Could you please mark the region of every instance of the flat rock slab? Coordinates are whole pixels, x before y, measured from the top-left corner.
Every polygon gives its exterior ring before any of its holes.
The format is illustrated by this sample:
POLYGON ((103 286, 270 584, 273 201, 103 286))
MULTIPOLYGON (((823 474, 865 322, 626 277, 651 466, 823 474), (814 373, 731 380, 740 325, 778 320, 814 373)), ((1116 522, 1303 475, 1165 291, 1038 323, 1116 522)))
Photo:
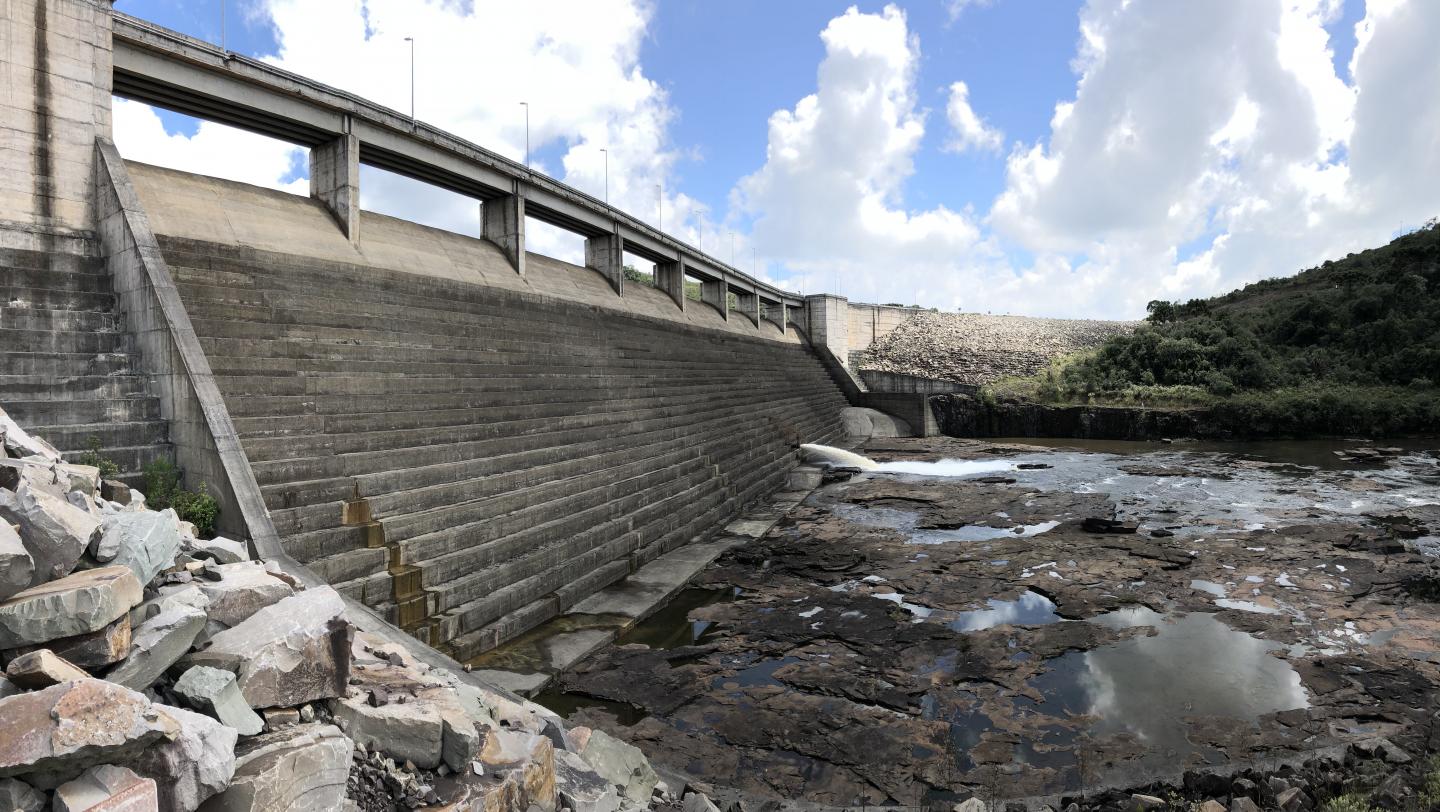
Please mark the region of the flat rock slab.
POLYGON ((332 587, 316 587, 292 596, 256 612, 240 624, 215 635, 208 649, 191 655, 191 664, 221 668, 236 674, 240 690, 253 708, 292 707, 319 700, 344 696, 349 679, 352 629, 345 617, 344 602, 332 587))
POLYGON ((204 611, 177 603, 141 624, 135 631, 130 652, 125 660, 106 675, 106 679, 136 690, 148 689, 167 669, 185 655, 206 625, 207 619, 204 611))
POLYGON ((144 812, 158 808, 157 782, 148 778, 143 778, 128 768, 108 764, 91 768, 77 778, 62 785, 56 789, 52 807, 55 812, 144 812))
POLYGON ((98 631, 116 620, 140 602, 143 596, 142 585, 128 567, 105 567, 80 572, 24 590, 0 604, 0 649, 26 646, 98 631))
MULTIPOLYGON (((77 636, 58 639, 46 642, 43 647, 79 667, 89 669, 102 668, 123 660, 130 650, 131 642, 131 628, 130 617, 127 613, 101 630, 77 636)), ((14 649, 16 655, 38 650, 41 646, 14 649)))
POLYGON ((642 752, 634 746, 613 737, 601 730, 593 730, 580 754, 586 763, 601 777, 619 787, 624 798, 641 805, 647 804, 659 779, 642 752))
POLYGON ((197 557, 207 557, 222 565, 246 562, 251 559, 246 543, 221 537, 216 537, 212 539, 186 539, 183 543, 187 550, 197 557))
POLYGON ((201 807, 202 812, 265 812, 269 810, 289 810, 293 812, 326 812, 343 808, 354 743, 333 725, 318 725, 297 726, 251 738, 241 746, 229 788, 207 800, 201 807))
POLYGON ((220 581, 201 581, 196 584, 210 601, 208 612, 211 619, 226 626, 234 627, 261 610, 295 594, 295 590, 290 584, 266 570, 263 564, 256 562, 239 562, 216 567, 222 576, 220 581))
POLYGON ((263 730, 264 723, 260 716, 254 712, 241 694, 234 674, 225 670, 203 666, 194 666, 187 670, 173 686, 174 691, 189 705, 196 710, 214 717, 223 724, 234 729, 242 735, 251 736, 258 734, 263 730))
POLYGON ((89 674, 47 649, 39 649, 19 656, 12 660, 7 667, 6 676, 14 685, 27 690, 41 689, 67 681, 85 679, 89 674))
POLYGON ((34 561, 31 585, 63 577, 70 573, 91 543, 100 533, 100 521, 87 512, 50 493, 32 489, 22 482, 17 492, 0 489, 0 519, 18 524, 24 545, 34 561))
POLYGON ((100 762, 125 762, 158 741, 175 738, 180 732, 179 723, 143 695, 109 682, 93 678, 64 683, 35 692, 19 694, 0 700, 0 718, 5 720, 7 736, 0 737, 0 778, 26 774, 29 781, 36 775, 61 782, 100 762))

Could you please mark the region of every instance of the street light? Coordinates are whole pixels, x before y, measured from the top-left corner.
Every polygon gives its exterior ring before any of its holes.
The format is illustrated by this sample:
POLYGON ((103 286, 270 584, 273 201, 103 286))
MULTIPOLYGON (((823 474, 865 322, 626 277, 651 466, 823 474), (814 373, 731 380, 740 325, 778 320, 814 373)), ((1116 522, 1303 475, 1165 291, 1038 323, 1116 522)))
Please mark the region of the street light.
POLYGON ((519 104, 525 108, 525 165, 528 169, 530 165, 530 135, 529 112, 529 106, 528 102, 523 101, 519 104))
POLYGON ((657 194, 657 228, 663 235, 663 189, 661 184, 656 184, 657 194))
POLYGON ((226 33, 226 5, 225 0, 220 0, 220 11, 221 33, 222 33, 221 40, 222 51, 228 51, 226 33))
POLYGON ((408 36, 403 39, 409 43, 410 51, 410 116, 412 120, 412 125, 415 121, 415 65, 414 38, 408 36))
POLYGON ((599 149, 604 155, 604 201, 608 206, 608 149, 604 148, 599 149))

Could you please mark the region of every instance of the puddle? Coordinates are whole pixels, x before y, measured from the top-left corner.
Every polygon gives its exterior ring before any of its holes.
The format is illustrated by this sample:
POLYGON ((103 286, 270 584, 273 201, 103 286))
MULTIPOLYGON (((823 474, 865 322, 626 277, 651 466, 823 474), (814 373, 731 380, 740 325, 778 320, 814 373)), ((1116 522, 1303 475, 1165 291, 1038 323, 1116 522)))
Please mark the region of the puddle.
POLYGON ((629 728, 650 716, 645 711, 630 704, 602 699, 579 694, 566 692, 553 688, 548 688, 533 696, 531 700, 560 715, 567 718, 583 709, 590 709, 614 716, 619 724, 629 728))
POLYGON ((720 602, 734 599, 736 591, 728 589, 710 589, 691 587, 681 591, 662 609, 618 637, 616 645, 643 644, 655 649, 673 649, 702 643, 708 634, 715 634, 714 624, 708 621, 692 620, 688 616, 693 610, 720 602))
POLYGON ((1062 621, 1055 611, 1055 604, 1043 595, 1027 590, 1018 599, 1011 601, 988 599, 988 609, 963 612, 948 625, 956 631, 978 631, 1002 625, 1043 625, 1062 621))

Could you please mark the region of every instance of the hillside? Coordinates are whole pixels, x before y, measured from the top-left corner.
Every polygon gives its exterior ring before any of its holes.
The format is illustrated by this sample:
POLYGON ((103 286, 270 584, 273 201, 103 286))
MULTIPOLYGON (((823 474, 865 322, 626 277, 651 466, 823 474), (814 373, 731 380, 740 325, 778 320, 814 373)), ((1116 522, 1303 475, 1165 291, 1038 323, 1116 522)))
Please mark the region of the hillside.
POLYGON ((1380 247, 1332 261, 1287 278, 1265 280, 1216 298, 1179 303, 1152 301, 1146 322, 1130 334, 1112 337, 1096 350, 1058 363, 1034 378, 996 386, 991 395, 1052 402, 1106 402, 1211 406, 1234 422, 1265 423, 1278 430, 1299 433, 1434 433, 1440 427, 1440 229, 1435 222, 1380 247))

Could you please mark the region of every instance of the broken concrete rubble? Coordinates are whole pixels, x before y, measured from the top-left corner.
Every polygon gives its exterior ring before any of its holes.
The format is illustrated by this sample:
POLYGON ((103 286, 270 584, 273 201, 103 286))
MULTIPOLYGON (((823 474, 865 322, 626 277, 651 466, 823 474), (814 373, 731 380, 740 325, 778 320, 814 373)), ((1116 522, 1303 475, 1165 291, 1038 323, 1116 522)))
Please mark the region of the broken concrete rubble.
POLYGON ((123 567, 106 567, 83 571, 31 587, 0 603, 0 649, 45 643, 52 640, 90 633, 102 629, 141 601, 143 588, 130 569, 123 567))

